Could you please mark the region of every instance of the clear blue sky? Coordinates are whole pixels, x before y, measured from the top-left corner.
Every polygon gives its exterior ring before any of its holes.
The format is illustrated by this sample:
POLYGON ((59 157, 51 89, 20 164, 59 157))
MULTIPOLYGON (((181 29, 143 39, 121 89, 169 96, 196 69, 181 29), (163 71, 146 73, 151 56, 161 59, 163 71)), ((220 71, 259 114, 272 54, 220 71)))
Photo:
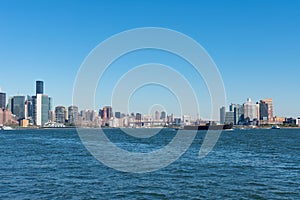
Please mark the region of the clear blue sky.
MULTIPOLYGON (((84 59, 92 49, 102 41, 115 34, 125 30, 141 27, 164 27, 179 31, 193 38, 205 48, 216 63, 223 78, 227 95, 227 103, 242 103, 249 97, 256 101, 260 99, 270 97, 274 99, 275 115, 299 117, 300 113, 299 103, 300 99, 299 86, 300 64, 300 1, 261 1, 250 0, 240 1, 141 1, 109 1, 31 0, 24 1, 6 0, 0 0, 0 86, 9 96, 18 94, 31 95, 35 93, 35 80, 40 79, 45 81, 45 92, 54 98, 54 105, 71 105, 73 85, 78 70, 84 59)), ((167 59, 156 52, 144 53, 137 62, 135 57, 129 57, 122 63, 139 64, 150 61, 155 57, 156 61, 167 59)), ((99 107, 110 103, 109 91, 98 91, 97 100, 99 107)), ((209 101, 206 95, 199 94, 201 114, 204 118, 208 115, 205 108, 209 101)), ((137 107, 143 107, 142 99, 136 93, 140 103, 137 107)), ((176 65, 175 61, 169 64, 176 65)), ((203 94, 207 93, 204 87, 203 94)))

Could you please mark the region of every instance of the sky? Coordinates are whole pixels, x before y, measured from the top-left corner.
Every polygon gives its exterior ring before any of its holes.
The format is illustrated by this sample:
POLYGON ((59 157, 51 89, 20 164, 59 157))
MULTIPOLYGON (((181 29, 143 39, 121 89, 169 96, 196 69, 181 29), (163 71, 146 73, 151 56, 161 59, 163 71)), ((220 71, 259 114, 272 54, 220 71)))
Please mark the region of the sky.
MULTIPOLYGON (((300 94, 298 89, 300 70, 300 1, 271 0, 217 1, 160 1, 156 0, 148 1, 114 1, 104 0, 100 1, 92 0, 87 1, 51 0, 0 0, 0 87, 10 96, 19 94, 28 95, 35 95, 35 80, 44 80, 45 93, 53 98, 54 106, 60 105, 67 106, 72 104, 72 95, 74 82, 81 65, 85 59, 94 48, 102 42, 112 36, 126 30, 145 27, 161 27, 171 29, 182 33, 194 39, 204 48, 215 62, 222 77, 226 93, 226 103, 244 103, 248 97, 256 101, 266 98, 273 98, 275 115, 282 116, 300 117, 300 94)), ((151 62, 167 64, 181 73, 195 88, 199 104, 200 116, 209 119, 210 97, 203 80, 193 72, 188 63, 177 57, 164 52, 152 50, 146 50, 126 55, 112 64, 99 84, 95 98, 96 108, 111 104, 112 91, 120 77, 129 70, 141 64, 151 62)), ((158 85, 148 85, 135 91, 130 99, 123 102, 129 104, 130 111, 147 113, 154 109, 166 109, 168 113, 173 112, 177 115, 187 114, 194 115, 199 114, 194 108, 180 113, 178 101, 171 91, 158 85)))

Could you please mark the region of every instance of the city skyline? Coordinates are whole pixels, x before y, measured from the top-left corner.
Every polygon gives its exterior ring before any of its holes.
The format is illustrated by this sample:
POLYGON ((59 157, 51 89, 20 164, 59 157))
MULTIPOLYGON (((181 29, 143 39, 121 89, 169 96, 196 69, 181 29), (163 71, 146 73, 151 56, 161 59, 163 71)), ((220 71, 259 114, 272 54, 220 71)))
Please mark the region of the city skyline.
MULTIPOLYGON (((2 109, 6 108, 9 104, 10 99, 17 97, 18 98, 22 98, 25 104, 29 97, 31 98, 34 97, 29 94, 21 94, 9 95, 4 91, 0 90, 0 100, 1 105, 5 105, 2 109)), ((110 106, 112 105, 101 105, 97 104, 97 107, 93 108, 80 108, 76 105, 71 104, 63 105, 65 104, 60 104, 52 105, 53 97, 51 96, 48 101, 52 101, 46 104, 49 104, 49 105, 49 110, 53 110, 54 109, 50 109, 52 107, 54 108, 59 107, 63 107, 67 108, 71 106, 76 106, 79 111, 88 110, 98 110, 104 107, 110 106)), ((154 116, 155 116, 157 111, 164 112, 166 112, 166 110, 161 108, 158 108, 158 110, 152 109, 151 112, 141 112, 141 110, 131 110, 128 112, 124 112, 119 110, 115 111, 124 114, 128 115, 132 113, 141 113, 145 115, 149 115, 150 114, 154 116)), ((36 96, 39 94, 44 95, 44 81, 40 80, 36 80, 35 83, 35 90, 36 96)), ((237 105, 244 105, 248 103, 248 101, 252 102, 252 99, 249 97, 247 97, 247 101, 245 103, 237 102, 230 102, 230 104, 225 105, 221 108, 225 107, 223 108, 229 107, 229 112, 233 111, 232 107, 230 106, 237 105)), ((185 113, 184 111, 180 114, 182 115, 175 114, 176 117, 181 117, 184 115, 189 115, 194 119, 214 120, 218 121, 219 120, 206 118, 201 117, 201 115, 190 115, 190 113, 185 113)), ((273 102, 273 98, 260 98, 259 100, 253 101, 253 105, 261 103, 267 101, 269 101, 273 102)), ((272 117, 276 117, 280 116, 276 114, 276 111, 274 114, 274 108, 272 104, 272 117)), ((292 117, 297 118, 300 116, 295 116, 283 115, 279 117, 292 117)), ((169 114, 173 114, 175 113, 171 111, 167 113, 169 114)), ((25 116, 24 112, 21 116, 21 118, 25 116)), ((267 113, 267 117, 270 118, 270 117, 267 113)), ((261 121, 262 119, 257 118, 261 121)), ((222 122, 222 120, 219 121, 222 122)), ((47 97, 48 98, 48 94, 47 97)))
MULTIPOLYGON (((299 117, 299 111, 293 107, 300 101, 300 96, 295 90, 300 68, 298 55, 300 43, 299 11, 300 3, 296 2, 289 4, 282 2, 257 1, 245 2, 226 1, 192 2, 183 5, 177 1, 171 2, 144 2, 90 1, 89 5, 81 1, 72 2, 64 1, 57 1, 53 3, 30 1, 5 1, 1 3, 0 12, 2 30, 0 34, 0 62, 2 77, 0 83, 0 87, 10 96, 18 94, 32 94, 34 86, 32 80, 40 79, 45 81, 47 85, 47 91, 54 99, 54 105, 71 105, 74 80, 81 64, 91 50, 101 42, 113 35, 129 29, 148 26, 165 27, 179 31, 193 38, 205 48, 216 63, 222 76, 227 95, 227 106, 232 102, 241 102, 248 97, 255 99, 272 97, 275 105, 274 112, 280 116, 299 117), (122 5, 129 5, 125 11, 122 5), (176 23, 171 16, 177 16, 176 23)), ((97 92, 95 100, 98 105, 110 105, 111 92, 115 84, 122 74, 137 65, 147 62, 159 62, 168 64, 185 76, 193 85, 200 103, 200 117, 209 118, 210 97, 204 82, 199 75, 196 79, 192 70, 186 69, 190 66, 183 61, 165 53, 153 51, 145 51, 130 55, 117 61, 107 73, 107 77, 100 84, 106 86, 97 92)), ((155 87, 149 87, 138 91, 135 95, 136 102, 146 96, 146 100, 132 107, 137 110, 145 108, 143 112, 148 110, 147 106, 158 102, 153 96, 162 96, 162 104, 166 104, 170 101, 174 101, 167 110, 177 110, 177 103, 171 95, 163 96, 166 91, 155 87)))

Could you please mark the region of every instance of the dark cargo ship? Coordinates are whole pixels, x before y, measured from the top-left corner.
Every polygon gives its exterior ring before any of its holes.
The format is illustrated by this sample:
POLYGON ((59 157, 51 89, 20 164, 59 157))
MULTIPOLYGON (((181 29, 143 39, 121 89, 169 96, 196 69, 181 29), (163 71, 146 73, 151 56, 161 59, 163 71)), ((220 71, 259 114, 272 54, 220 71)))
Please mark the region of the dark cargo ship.
POLYGON ((232 129, 233 127, 233 125, 232 124, 218 125, 207 124, 205 125, 196 125, 184 126, 183 130, 221 130, 232 129))

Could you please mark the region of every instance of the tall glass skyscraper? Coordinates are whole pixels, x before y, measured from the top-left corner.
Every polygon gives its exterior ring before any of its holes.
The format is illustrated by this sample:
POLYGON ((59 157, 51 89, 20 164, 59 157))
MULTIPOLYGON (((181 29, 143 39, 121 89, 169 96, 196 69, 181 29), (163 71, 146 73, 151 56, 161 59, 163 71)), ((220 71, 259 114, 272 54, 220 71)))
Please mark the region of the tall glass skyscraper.
POLYGON ((48 120, 49 111, 51 106, 51 97, 50 99, 48 95, 42 93, 44 92, 43 83, 42 81, 36 81, 36 96, 33 96, 32 98, 33 110, 33 120, 35 125, 39 126, 43 126, 48 120))
POLYGON ((12 99, 12 114, 16 115, 18 118, 19 119, 24 119, 25 117, 25 96, 14 96, 12 99))
POLYGON ((43 88, 43 84, 44 86, 43 81, 36 81, 36 94, 43 94, 44 93, 43 88))

